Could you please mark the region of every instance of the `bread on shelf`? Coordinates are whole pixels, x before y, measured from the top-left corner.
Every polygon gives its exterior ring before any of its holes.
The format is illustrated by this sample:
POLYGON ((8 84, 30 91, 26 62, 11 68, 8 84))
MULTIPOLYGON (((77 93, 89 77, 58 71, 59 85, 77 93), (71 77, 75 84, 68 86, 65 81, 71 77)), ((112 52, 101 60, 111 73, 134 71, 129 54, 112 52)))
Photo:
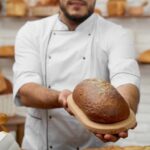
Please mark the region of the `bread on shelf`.
POLYGON ((14 57, 14 46, 1 46, 0 49, 0 57, 5 57, 3 58, 8 57, 14 57))
POLYGON ((0 95, 4 95, 4 94, 11 94, 13 92, 13 87, 11 81, 9 81, 6 77, 1 77, 1 75, 0 75, 0 95), (3 83, 1 84, 1 83, 3 83), (2 85, 3 84, 3 85, 2 85))
POLYGON ((138 60, 138 62, 148 64, 150 64, 150 50, 147 50, 145 51, 139 55, 138 60))
POLYGON ((0 72, 0 94, 4 92, 6 90, 7 86, 4 78, 2 74, 0 72))
POLYGON ((136 17, 144 15, 144 7, 140 6, 132 6, 131 8, 131 5, 128 9, 128 14, 131 16, 138 16, 136 17))
MULTIPOLYGON (((146 150, 148 147, 140 146, 126 146, 128 147, 124 147, 123 150, 146 150)), ((150 147, 149 147, 149 148, 150 148, 150 147)))
POLYGON ((28 9, 27 5, 24 0, 7 0, 6 3, 6 15, 9 16, 16 16, 20 17, 25 16, 27 15, 28 9))
POLYGON ((99 8, 95 8, 94 10, 94 14, 95 13, 99 15, 102 15, 101 10, 99 8))
POLYGON ((6 114, 2 113, 0 113, 0 125, 1 125, 5 124, 8 120, 8 116, 6 114))
POLYGON ((55 14, 59 11, 59 7, 55 6, 42 6, 38 5, 36 6, 35 6, 31 8, 30 7, 30 12, 32 16, 42 17, 49 16, 55 14))
POLYGON ((43 6, 57 6, 59 4, 59 0, 39 0, 39 4, 43 6))
POLYGON ((124 16, 126 12, 126 2, 127 4, 126 0, 109 0, 107 5, 108 15, 111 16, 124 16))

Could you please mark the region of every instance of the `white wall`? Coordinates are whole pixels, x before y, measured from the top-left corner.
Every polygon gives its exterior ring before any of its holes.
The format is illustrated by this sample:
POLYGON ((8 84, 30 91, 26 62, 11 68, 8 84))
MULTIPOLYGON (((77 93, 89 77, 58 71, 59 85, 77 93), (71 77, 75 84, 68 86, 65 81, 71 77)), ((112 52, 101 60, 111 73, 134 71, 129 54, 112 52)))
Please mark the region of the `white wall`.
MULTIPOLYGON (((137 115, 136 114, 137 123, 138 123, 137 127, 133 130, 129 130, 129 136, 126 140, 122 139, 118 141, 115 145, 128 146, 134 145, 147 146, 145 145, 149 146, 150 144, 150 65, 140 65, 141 75, 142 76, 141 81, 141 95, 140 102, 137 115)), ((112 143, 108 144, 110 145, 114 144, 112 143)))
POLYGON ((116 22, 116 23, 121 25, 132 30, 134 35, 135 35, 135 46, 138 53, 142 52, 142 51, 150 49, 150 18, 132 18, 126 19, 128 18, 124 18, 120 19, 112 19, 110 20, 116 22))
MULTIPOLYGON (((0 18, 0 46, 9 45, 14 45, 15 39, 16 34, 18 30, 26 21, 21 19, 20 20, 18 19, 6 19, 0 18)), ((0 59, 0 71, 2 71, 8 78, 12 80, 12 73, 11 68, 14 61, 13 59, 0 59)))

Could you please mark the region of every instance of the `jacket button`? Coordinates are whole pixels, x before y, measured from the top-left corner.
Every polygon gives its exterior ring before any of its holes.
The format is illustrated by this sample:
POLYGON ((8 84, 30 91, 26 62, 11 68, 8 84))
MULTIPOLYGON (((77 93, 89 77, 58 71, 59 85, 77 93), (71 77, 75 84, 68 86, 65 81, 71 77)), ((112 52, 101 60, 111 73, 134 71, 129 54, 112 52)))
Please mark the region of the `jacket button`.
POLYGON ((81 58, 84 60, 87 58, 85 57, 81 58))
POLYGON ((53 57, 49 56, 47 57, 50 59, 53 57))
POLYGON ((77 147, 76 150, 79 150, 79 147, 77 147))
POLYGON ((49 116, 49 119, 52 119, 52 116, 49 116))
POLYGON ((87 34, 90 36, 91 36, 91 33, 87 34))
POLYGON ((53 146, 49 146, 50 149, 53 149, 53 146))

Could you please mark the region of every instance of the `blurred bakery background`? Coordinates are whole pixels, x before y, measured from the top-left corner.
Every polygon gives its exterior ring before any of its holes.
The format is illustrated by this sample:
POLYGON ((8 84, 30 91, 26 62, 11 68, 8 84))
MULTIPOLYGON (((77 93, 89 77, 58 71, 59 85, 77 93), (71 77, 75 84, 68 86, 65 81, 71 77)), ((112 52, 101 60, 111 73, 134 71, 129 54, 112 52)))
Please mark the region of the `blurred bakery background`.
MULTIPOLYGON (((129 29, 130 33, 134 35, 135 39, 135 47, 137 54, 137 59, 139 63, 142 77, 141 80, 141 98, 137 116, 138 125, 136 129, 129 132, 129 137, 116 143, 116 145, 124 146, 131 145, 140 145, 138 146, 150 145, 150 0, 97 0, 95 12, 107 19, 111 21, 121 25, 129 29)), ((58 0, 0 0, 0 112, 8 115, 8 121, 4 125, 6 130, 11 132, 16 139, 20 145, 22 140, 23 135, 24 125, 26 110, 25 108, 18 108, 13 105, 12 98, 12 66, 14 62, 14 48, 15 38, 16 34, 20 27, 26 23, 26 21, 39 19, 56 13, 58 12, 58 0)), ((0 127, 0 131, 3 129, 0 127)), ((108 143, 111 145, 113 143, 108 143)))

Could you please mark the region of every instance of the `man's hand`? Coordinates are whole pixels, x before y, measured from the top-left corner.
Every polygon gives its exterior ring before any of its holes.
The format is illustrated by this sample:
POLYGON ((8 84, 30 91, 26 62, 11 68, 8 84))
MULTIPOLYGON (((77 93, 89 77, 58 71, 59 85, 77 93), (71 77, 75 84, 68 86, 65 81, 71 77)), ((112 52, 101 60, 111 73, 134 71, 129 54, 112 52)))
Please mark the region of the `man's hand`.
POLYGON ((121 132, 118 134, 113 134, 115 135, 109 134, 101 134, 95 133, 95 134, 98 138, 104 142, 116 142, 121 138, 127 138, 128 136, 128 132, 127 131, 125 132, 121 132))
POLYGON ((69 113, 72 115, 73 115, 73 114, 69 108, 68 109, 67 99, 70 94, 72 94, 72 92, 68 90, 64 89, 66 90, 61 91, 58 98, 58 101, 63 108, 69 113))
MULTIPOLYGON (((121 138, 127 138, 128 136, 128 131, 123 131, 125 132, 121 132, 117 134, 104 134, 94 133, 99 139, 106 143, 107 142, 116 142, 121 138)), ((137 125, 137 124, 132 128, 133 130, 137 125)))
MULTIPOLYGON (((139 89, 135 86, 131 84, 124 84, 126 85, 122 85, 117 88, 118 91, 123 97, 129 105, 134 112, 135 113, 136 113, 139 101, 139 89)), ((94 133, 96 136, 104 142, 115 142, 119 140, 121 138, 127 138, 128 136, 128 131, 124 131, 126 132, 121 132, 118 134, 113 135, 109 134, 104 134, 94 133)), ((132 128, 133 130, 137 125, 137 124, 132 128)))

